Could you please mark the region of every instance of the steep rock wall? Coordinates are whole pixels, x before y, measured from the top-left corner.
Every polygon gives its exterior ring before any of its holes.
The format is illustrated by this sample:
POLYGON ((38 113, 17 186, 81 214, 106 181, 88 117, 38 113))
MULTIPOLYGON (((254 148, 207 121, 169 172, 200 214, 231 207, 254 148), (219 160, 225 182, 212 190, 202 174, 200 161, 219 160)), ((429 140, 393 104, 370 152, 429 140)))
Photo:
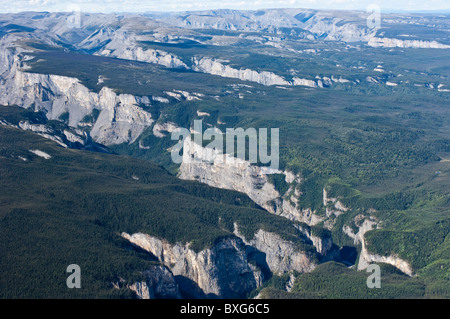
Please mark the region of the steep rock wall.
POLYGON ((200 146, 190 139, 186 138, 183 145, 183 160, 179 169, 179 178, 186 180, 195 180, 208 185, 215 187, 239 191, 246 194, 256 203, 271 213, 285 217, 291 220, 303 222, 309 225, 315 225, 324 220, 325 216, 320 216, 310 209, 300 209, 295 202, 297 198, 291 197, 292 201, 283 197, 284 194, 280 194, 270 182, 268 176, 274 173, 288 175, 288 181, 292 182, 295 178, 297 182, 301 182, 300 178, 295 176, 291 177, 292 173, 253 165, 246 161, 223 154, 215 150, 200 146))
POLYGON ((153 299, 157 298, 162 299, 177 299, 181 298, 181 296, 175 278, 171 272, 164 266, 158 266, 156 265, 143 272, 145 279, 144 281, 136 282, 127 286, 130 290, 134 291, 139 299, 153 299))
POLYGON ((363 219, 359 216, 357 216, 356 219, 362 219, 358 228, 358 232, 355 234, 352 229, 348 226, 343 226, 343 232, 353 239, 355 244, 361 244, 361 252, 359 258, 359 262, 357 268, 359 270, 363 270, 367 268, 371 263, 384 263, 389 264, 395 267, 404 273, 410 276, 414 276, 414 272, 410 264, 406 261, 402 259, 395 255, 383 256, 376 254, 371 253, 368 249, 364 237, 365 233, 379 226, 376 220, 372 218, 363 219))
POLYGON ((239 233, 238 227, 235 223, 235 229, 234 231, 235 235, 243 239, 246 244, 255 248, 259 251, 265 254, 266 261, 267 265, 272 273, 278 275, 282 275, 287 272, 296 271, 302 273, 312 271, 316 266, 315 262, 304 252, 295 247, 295 244, 289 241, 281 239, 279 235, 269 232, 260 229, 255 235, 253 239, 246 242, 244 236, 239 233))
POLYGON ((32 108, 36 111, 44 111, 48 119, 57 120, 64 114, 68 113, 68 124, 73 127, 81 126, 84 118, 92 113, 94 109, 100 110, 100 114, 89 133, 96 142, 108 145, 134 142, 147 126, 151 126, 154 121, 149 113, 144 111, 139 105, 143 104, 150 105, 149 97, 139 97, 127 94, 116 94, 111 88, 103 87, 99 93, 92 92, 80 83, 78 79, 55 75, 48 75, 25 72, 24 55, 19 48, 14 54, 8 47, 11 41, 4 40, 0 46, 0 57, 2 61, 0 89, 0 104, 7 105, 16 105, 26 108, 32 108))
POLYGON ((123 232, 122 236, 129 241, 156 256, 159 261, 171 269, 172 273, 178 277, 180 286, 186 293, 187 289, 193 297, 230 298, 243 298, 246 294, 259 286, 262 282, 260 270, 249 263, 245 244, 238 238, 229 238, 218 241, 212 248, 207 249, 197 252, 189 248, 189 244, 177 244, 173 245, 163 240, 140 233, 130 235, 123 232))

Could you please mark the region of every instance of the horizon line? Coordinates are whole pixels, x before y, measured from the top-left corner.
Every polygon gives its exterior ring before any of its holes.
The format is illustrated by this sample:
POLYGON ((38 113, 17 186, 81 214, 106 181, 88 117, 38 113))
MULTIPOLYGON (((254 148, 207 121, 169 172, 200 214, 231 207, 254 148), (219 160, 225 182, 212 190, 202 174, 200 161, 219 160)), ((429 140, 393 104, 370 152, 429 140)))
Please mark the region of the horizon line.
MULTIPOLYGON (((85 14, 156 14, 173 14, 191 12, 222 11, 257 11, 280 10, 305 10, 324 11, 328 12, 333 11, 360 12, 368 12, 363 9, 329 9, 319 8, 297 7, 284 7, 274 8, 268 7, 270 8, 245 9, 229 8, 213 8, 205 9, 183 10, 178 11, 164 10, 127 11, 85 11, 81 10, 78 12, 85 14)), ((391 9, 383 10, 381 7, 381 12, 393 14, 397 13, 402 14, 406 13, 413 14, 418 14, 443 13, 450 14, 450 8, 446 9, 415 10, 395 9, 391 9)), ((22 10, 24 11, 10 12, 0 12, 0 14, 12 14, 35 13, 70 13, 76 10, 67 11, 65 10, 22 10)))

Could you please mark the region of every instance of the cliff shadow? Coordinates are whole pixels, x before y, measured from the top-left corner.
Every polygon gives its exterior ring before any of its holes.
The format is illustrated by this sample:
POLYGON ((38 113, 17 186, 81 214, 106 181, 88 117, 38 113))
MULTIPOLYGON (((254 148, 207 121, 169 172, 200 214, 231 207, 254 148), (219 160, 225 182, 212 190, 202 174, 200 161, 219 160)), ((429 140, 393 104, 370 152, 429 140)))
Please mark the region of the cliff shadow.
POLYGON ((130 250, 132 250, 139 254, 140 258, 150 261, 159 262, 158 258, 153 254, 150 252, 134 244, 127 241, 123 246, 123 248, 130 250))
POLYGON ((263 282, 266 281, 272 277, 272 273, 269 266, 268 266, 266 258, 266 253, 262 252, 255 248, 251 246, 246 246, 247 253, 249 262, 255 264, 261 271, 263 278, 263 282))
POLYGON ((186 277, 181 275, 176 275, 175 278, 176 282, 177 282, 180 294, 183 299, 217 299, 220 297, 215 294, 205 294, 203 290, 200 288, 196 282, 186 277))
POLYGON ((356 261, 358 256, 358 252, 356 247, 348 246, 343 246, 339 251, 339 261, 349 266, 350 266, 354 265, 356 261))

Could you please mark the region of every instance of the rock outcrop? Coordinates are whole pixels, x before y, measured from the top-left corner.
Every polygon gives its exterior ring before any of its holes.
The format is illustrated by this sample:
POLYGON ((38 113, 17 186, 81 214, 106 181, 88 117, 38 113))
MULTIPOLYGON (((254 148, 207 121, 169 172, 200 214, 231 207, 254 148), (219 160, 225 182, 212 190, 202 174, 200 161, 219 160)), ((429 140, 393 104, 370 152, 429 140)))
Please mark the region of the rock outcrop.
POLYGON ((336 220, 336 218, 345 213, 350 209, 347 207, 340 201, 336 198, 332 198, 328 197, 328 193, 326 189, 324 187, 323 192, 323 206, 325 206, 326 214, 326 220, 324 224, 324 227, 330 230, 333 228, 336 220))
POLYGON ((252 200, 270 212, 275 213, 273 205, 271 202, 280 196, 272 184, 268 183, 267 173, 269 173, 269 169, 265 167, 260 167, 252 165, 247 161, 232 157, 226 154, 220 154, 214 150, 205 148, 197 144, 189 138, 186 138, 183 146, 183 161, 179 170, 179 178, 186 180, 195 180, 208 185, 220 188, 234 190, 247 194, 252 200))
POLYGON ((264 253, 266 258, 266 262, 271 272, 276 275, 282 275, 289 272, 296 271, 302 273, 312 271, 316 266, 315 262, 310 259, 312 258, 304 252, 295 247, 295 244, 289 241, 281 239, 279 235, 269 232, 260 229, 250 241, 245 241, 244 236, 239 233, 238 227, 235 223, 235 228, 234 232, 236 236, 240 237, 246 244, 257 249, 260 252, 264 253))
MULTIPOLYGON (((68 145, 64 143, 61 137, 57 136, 55 131, 42 124, 31 124, 27 121, 22 121, 18 124, 18 128, 23 129, 21 130, 31 131, 43 137, 54 141, 64 148, 68 148, 68 145)), ((68 132, 66 133, 70 135, 71 139, 76 140, 75 139, 75 134, 68 132)), ((82 144, 84 144, 84 142, 82 139, 82 144)), ((77 137, 78 138, 81 140, 81 138, 77 137)), ((15 125, 10 125, 13 126, 15 125)), ((69 141, 72 142, 71 140, 69 141)))
POLYGON ((316 249, 316 250, 321 256, 325 256, 329 253, 333 246, 332 236, 322 237, 324 238, 314 235, 311 230, 311 229, 297 225, 296 224, 296 228, 310 240, 313 245, 316 249))
POLYGON ((151 63, 155 63, 169 68, 177 68, 190 69, 181 59, 174 55, 170 53, 161 50, 149 49, 144 49, 136 45, 132 46, 122 46, 114 50, 108 44, 106 48, 97 53, 99 55, 143 62, 151 63))
POLYGON ((213 247, 197 252, 189 248, 189 244, 171 244, 166 241, 140 233, 132 234, 122 233, 122 236, 133 244, 151 253, 162 263, 171 269, 172 273, 176 276, 180 289, 190 297, 199 298, 243 298, 249 292, 255 289, 262 284, 262 275, 260 270, 249 262, 246 246, 240 238, 226 238, 217 241, 213 247))
POLYGON ((195 56, 193 59, 193 69, 196 71, 220 76, 224 77, 240 79, 240 80, 254 82, 264 85, 269 86, 275 85, 280 86, 303 86, 312 88, 316 88, 320 86, 317 81, 295 77, 290 81, 288 81, 282 77, 272 72, 264 71, 257 71, 245 68, 236 69, 217 60, 205 57, 201 58, 195 56))
POLYGON ((296 77, 295 78, 294 76, 292 85, 297 86, 304 86, 308 87, 315 88, 319 87, 319 84, 314 81, 315 80, 304 79, 296 77))
POLYGON ((368 249, 364 237, 365 233, 371 230, 375 229, 375 227, 379 227, 377 220, 372 217, 365 218, 364 216, 359 215, 355 217, 355 223, 358 227, 358 232, 355 234, 353 230, 348 226, 343 226, 343 232, 353 239, 355 244, 361 244, 361 252, 359 258, 359 262, 357 268, 359 270, 363 270, 367 268, 371 263, 384 263, 389 264, 395 267, 404 273, 410 276, 414 276, 414 271, 409 263, 395 255, 383 256, 376 254, 371 253, 368 249))
POLYGON ((126 143, 132 143, 141 135, 144 129, 152 125, 154 121, 149 113, 143 110, 139 105, 144 104, 150 105, 148 97, 138 97, 127 94, 122 94, 118 95, 111 89, 104 87, 98 95, 98 104, 101 108, 100 114, 91 131, 91 136, 98 142, 106 145, 126 143))
MULTIPOLYGON (((298 272, 302 273, 312 271, 316 266, 316 260, 314 256, 301 250, 292 242, 282 239, 279 235, 262 230, 257 231, 253 238, 247 242, 239 232, 238 227, 235 223, 235 236, 217 240, 212 247, 199 251, 195 251, 190 248, 188 243, 171 244, 164 240, 141 233, 130 234, 122 233, 122 237, 155 256, 161 263, 170 268, 178 283, 180 290, 185 297, 204 298, 241 298, 251 291, 262 285, 264 281, 269 278, 271 274, 282 275, 286 273, 298 272)), ((134 288, 146 291, 146 285, 141 285, 134 288)))
POLYGON ((97 55, 143 62, 154 63, 170 68, 176 68, 189 69, 187 65, 178 57, 175 55, 162 50, 146 49, 137 43, 141 40, 135 33, 135 32, 127 28, 115 30, 110 27, 103 27, 95 33, 84 40, 78 46, 86 50, 98 50, 93 54, 97 55))
MULTIPOLYGON (((301 194, 296 191, 288 198, 278 192, 270 181, 268 176, 275 173, 289 176, 293 173, 253 165, 249 162, 220 153, 218 151, 200 146, 190 139, 186 137, 183 147, 183 160, 179 169, 179 178, 186 180, 195 180, 211 186, 226 189, 235 190, 248 195, 257 204, 271 213, 282 216, 294 221, 299 221, 311 225, 315 225, 325 220, 326 216, 320 216, 314 211, 310 209, 301 209, 297 203, 298 199, 301 194)), ((302 181, 297 175, 287 180, 298 184, 302 181)), ((291 193, 290 189, 285 193, 291 193)))
POLYGON ((275 202, 275 212, 276 214, 287 218, 294 221, 298 221, 310 225, 310 226, 319 224, 325 220, 325 217, 318 214, 310 208, 305 208, 303 209, 299 208, 298 204, 293 201, 286 198, 278 198, 275 202))
POLYGON ((92 128, 90 134, 95 141, 102 144, 108 145, 134 142, 147 127, 152 125, 154 121, 149 113, 143 110, 140 105, 150 105, 149 97, 140 97, 127 94, 116 94, 111 88, 103 87, 99 93, 92 92, 77 79, 64 76, 30 73, 23 70, 27 68, 23 61, 24 55, 18 48, 16 53, 12 53, 7 47, 12 42, 5 40, 0 46, 0 57, 3 62, 0 86, 0 104, 7 105, 18 105, 25 108, 31 108, 35 111, 43 111, 50 120, 58 120, 66 116, 69 126, 76 128, 83 124, 83 120, 88 116, 92 115, 94 109, 100 110, 100 114, 92 128))
POLYGON ((241 69, 232 68, 228 65, 225 65, 219 61, 209 58, 205 57, 201 58, 195 57, 193 59, 193 68, 195 71, 207 73, 224 77, 234 78, 239 79, 245 81, 249 81, 254 82, 268 86, 275 85, 291 85, 290 81, 287 81, 280 76, 268 71, 263 71, 259 72, 254 70, 241 68, 241 69))
POLYGON ((137 299, 180 299, 181 297, 179 290, 178 285, 174 276, 166 266, 156 264, 150 266, 140 273, 141 281, 134 281, 136 282, 119 277, 117 281, 110 283, 113 288, 118 289, 128 289, 134 292, 137 299))
POLYGON ((383 38, 373 37, 369 40, 368 45, 373 47, 398 48, 422 48, 445 49, 449 49, 450 45, 446 45, 435 41, 411 40, 405 40, 393 38, 383 38))
POLYGON ((138 282, 132 284, 127 286, 128 288, 136 293, 137 298, 142 299, 177 299, 181 298, 177 283, 172 273, 164 266, 156 266, 156 265, 151 268, 144 271, 143 274, 145 280, 138 282))

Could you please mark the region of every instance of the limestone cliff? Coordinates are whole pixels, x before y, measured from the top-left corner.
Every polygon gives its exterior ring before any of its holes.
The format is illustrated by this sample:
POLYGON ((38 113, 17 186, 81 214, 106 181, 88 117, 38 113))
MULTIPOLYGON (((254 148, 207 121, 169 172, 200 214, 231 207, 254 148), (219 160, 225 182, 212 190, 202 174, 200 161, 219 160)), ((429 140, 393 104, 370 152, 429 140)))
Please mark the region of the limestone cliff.
POLYGON ((248 161, 244 161, 227 155, 221 155, 214 150, 205 148, 186 138, 184 142, 183 151, 183 161, 179 170, 179 178, 187 180, 195 180, 215 187, 234 190, 247 194, 250 198, 262 207, 273 213, 275 212, 271 202, 281 196, 275 189, 273 185, 269 183, 267 178, 268 168, 255 166, 251 165, 248 161))
POLYGON ((239 79, 245 81, 250 81, 269 86, 272 85, 291 85, 291 83, 287 81, 280 76, 268 71, 263 71, 259 72, 254 70, 248 69, 239 69, 233 68, 220 62, 220 61, 205 57, 201 58, 195 57, 193 59, 194 70, 197 71, 221 76, 226 77, 239 79))
POLYGON ((118 289, 128 289, 134 292, 138 299, 177 299, 181 298, 178 286, 176 282, 175 278, 168 268, 163 265, 154 264, 141 272, 142 280, 130 283, 126 280, 122 278, 115 282, 110 283, 113 288, 118 289))
POLYGON ((309 239, 320 255, 325 256, 329 253, 332 248, 333 244, 332 238, 331 236, 327 236, 321 237, 314 235, 310 228, 303 227, 299 225, 296 225, 296 228, 309 239))
POLYGON ((287 272, 296 271, 302 273, 312 271, 316 266, 315 262, 304 252, 296 248, 295 244, 289 241, 281 239, 279 235, 260 229, 250 241, 245 241, 244 236, 239 233, 238 225, 235 224, 235 228, 234 233, 244 241, 248 245, 255 248, 259 251, 265 254, 265 258, 267 265, 272 273, 278 275, 282 275, 287 272))
POLYGON ((177 299, 181 298, 181 296, 175 278, 171 272, 164 266, 156 266, 156 265, 151 268, 144 271, 143 273, 145 280, 128 285, 128 288, 135 292, 137 297, 140 299, 177 299))
POLYGON ((237 69, 225 64, 218 60, 205 57, 195 57, 192 59, 193 63, 193 69, 196 71, 220 76, 224 77, 240 79, 240 80, 254 82, 268 86, 276 85, 289 86, 304 86, 314 88, 320 87, 316 81, 312 80, 294 77, 291 82, 272 72, 264 71, 257 71, 246 68, 237 69))
POLYGON ((436 41, 411 40, 405 40, 393 38, 383 38, 373 37, 369 40, 368 45, 374 47, 379 47, 392 48, 396 47, 401 48, 423 48, 444 49, 449 49, 450 45, 441 44, 436 41))
POLYGON ((170 68, 176 68, 189 69, 189 67, 179 58, 173 54, 161 50, 149 49, 145 49, 130 41, 131 40, 127 40, 131 44, 125 45, 118 41, 118 45, 114 45, 116 42, 112 42, 103 49, 96 54, 100 55, 119 58, 124 59, 137 61, 150 63, 154 63, 170 68))
POLYGON ((372 217, 365 217, 361 215, 355 216, 355 223, 358 227, 358 232, 355 234, 353 230, 348 226, 343 226, 343 232, 353 239, 355 244, 361 244, 361 252, 359 257, 358 270, 363 270, 367 268, 371 263, 384 263, 389 264, 397 268, 404 273, 410 276, 414 275, 413 269, 409 263, 395 255, 383 256, 376 254, 371 253, 368 249, 364 237, 365 233, 371 230, 380 227, 376 219, 372 217))
POLYGON ((292 186, 286 193, 291 195, 280 194, 269 180, 269 175, 274 173, 283 174, 287 177, 288 184, 297 185, 301 182, 301 178, 291 173, 253 165, 249 162, 220 153, 218 151, 202 147, 190 139, 186 137, 183 147, 183 161, 179 169, 179 178, 187 180, 195 180, 206 184, 215 187, 239 191, 246 194, 256 203, 271 213, 285 217, 291 220, 303 222, 309 225, 315 225, 325 220, 327 216, 320 216, 314 211, 310 209, 301 209, 298 204, 298 198, 302 195, 292 186))
POLYGON ((110 152, 107 148, 100 144, 93 142, 89 134, 77 128, 63 129, 56 129, 48 125, 42 124, 33 124, 28 121, 20 121, 17 125, 0 119, 0 125, 5 125, 36 133, 36 134, 53 141, 65 148, 71 148, 93 150, 106 153, 110 152))
MULTIPOLYGON (((153 255, 162 263, 168 267, 176 278, 181 291, 190 297, 229 298, 241 298, 261 285, 272 274, 281 275, 295 271, 300 273, 312 271, 316 266, 315 258, 297 247, 294 243, 281 239, 279 235, 262 230, 257 231, 252 240, 248 241, 240 234, 237 225, 235 225, 235 237, 224 238, 217 240, 213 246, 198 252, 191 249, 188 243, 171 244, 164 240, 141 233, 130 234, 122 233, 122 237, 153 255)), ((144 285, 139 285, 134 288, 146 291, 144 285)))
POLYGON ((313 88, 317 88, 319 85, 314 80, 304 79, 296 77, 293 78, 293 82, 292 84, 296 86, 304 86, 313 88))
POLYGON ((132 234, 123 233, 122 236, 133 244, 151 253, 162 263, 171 269, 172 273, 176 276, 181 289, 192 297, 229 298, 243 298, 246 294, 261 285, 262 281, 261 271, 256 267, 250 264, 246 249, 246 245, 238 238, 227 238, 218 241, 213 247, 197 252, 189 248, 189 244, 171 244, 164 240, 140 233, 132 234))
POLYGON ((19 47, 14 53, 8 48, 12 40, 4 39, 0 46, 0 57, 3 62, 0 75, 2 79, 0 83, 0 104, 7 105, 16 105, 26 108, 32 108, 36 111, 43 111, 49 120, 57 120, 66 115, 68 116, 68 124, 72 127, 84 126, 83 120, 88 116, 92 115, 94 109, 101 111, 89 134, 96 142, 108 145, 134 142, 147 126, 151 126, 154 121, 149 113, 144 110, 139 106, 143 104, 150 105, 149 97, 139 97, 127 94, 116 94, 111 88, 103 87, 99 93, 92 92, 86 87, 80 83, 78 79, 55 75, 48 75, 25 72, 26 67, 24 60, 26 56, 19 47))
POLYGON ((179 68, 188 69, 188 67, 180 58, 175 55, 162 50, 148 49, 143 48, 138 42, 148 40, 145 36, 139 36, 133 31, 127 28, 119 28, 117 31, 110 27, 103 27, 92 35, 81 42, 78 46, 86 50, 97 50, 94 54, 104 56, 143 62, 154 63, 170 68, 179 68))
POLYGON ((325 187, 323 190, 323 206, 325 206, 326 214, 326 220, 324 224, 324 227, 330 230, 333 228, 336 221, 336 218, 345 213, 350 209, 344 205, 338 198, 334 198, 328 197, 328 193, 325 187))

